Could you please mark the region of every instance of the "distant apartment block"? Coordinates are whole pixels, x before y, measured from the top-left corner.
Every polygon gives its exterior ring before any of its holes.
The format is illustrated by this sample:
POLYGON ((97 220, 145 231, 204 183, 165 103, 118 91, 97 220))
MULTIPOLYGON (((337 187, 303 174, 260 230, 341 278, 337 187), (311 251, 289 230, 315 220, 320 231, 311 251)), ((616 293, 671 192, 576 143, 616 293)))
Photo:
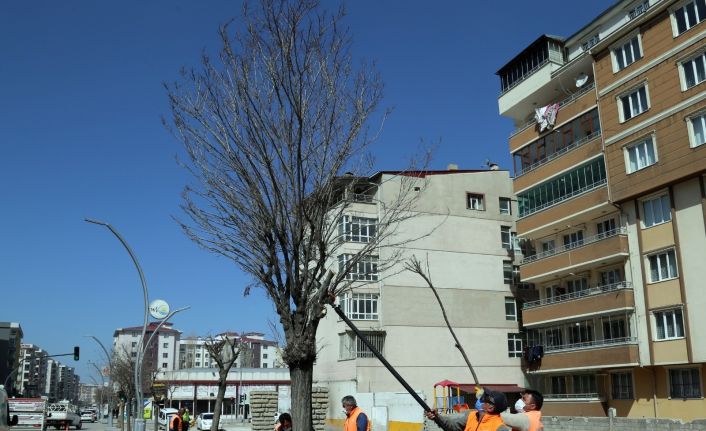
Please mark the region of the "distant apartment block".
MULTIPOLYGON (((149 340, 151 335, 158 331, 145 351, 143 368, 145 373, 150 372, 155 372, 161 370, 174 370, 178 368, 179 361, 178 357, 179 351, 179 344, 181 332, 172 328, 172 323, 166 323, 157 331, 158 322, 152 322, 148 325, 144 340, 144 344, 149 340)), ((127 355, 133 359, 137 359, 138 347, 143 343, 140 343, 140 337, 142 333, 142 326, 134 326, 136 327, 119 328, 114 331, 113 338, 113 352, 117 355, 127 355)))
MULTIPOLYGON (((224 332, 213 337, 216 341, 227 338, 243 344, 234 366, 240 368, 278 368, 283 367, 280 350, 276 342, 264 339, 264 334, 255 332, 239 334, 234 332, 224 332)), ((206 345, 206 338, 192 336, 181 339, 179 343, 179 369, 196 368, 213 368, 218 366, 210 357, 206 345)))
MULTIPOLYGON (((11 374, 20 368, 20 348, 23 336, 23 332, 19 323, 13 322, 0 322, 0 381, 5 382, 11 374)), ((15 389, 12 387, 8 387, 8 392, 12 393, 15 389)), ((10 379, 8 385, 13 385, 15 379, 10 379)))
POLYGON ((706 344, 696 332, 706 326, 706 264, 706 71, 706 4, 703 0, 679 1, 619 1, 567 39, 543 34, 497 71, 501 90, 498 102, 500 114, 514 120, 515 128, 508 141, 514 161, 514 190, 518 200, 517 234, 528 245, 520 267, 521 280, 539 286, 540 299, 523 305, 523 320, 528 348, 522 363, 532 385, 546 393, 544 415, 607 415, 608 408, 615 408, 619 416, 680 418, 686 420, 703 417, 706 344))

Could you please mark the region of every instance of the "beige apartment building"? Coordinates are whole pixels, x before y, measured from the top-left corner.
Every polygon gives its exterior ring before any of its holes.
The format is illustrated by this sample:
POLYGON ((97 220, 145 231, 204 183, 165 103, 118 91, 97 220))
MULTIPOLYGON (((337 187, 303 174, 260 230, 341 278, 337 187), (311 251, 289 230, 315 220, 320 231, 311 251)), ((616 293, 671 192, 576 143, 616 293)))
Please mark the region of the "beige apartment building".
POLYGON ((706 100, 706 2, 702 0, 680 1, 619 1, 569 38, 543 35, 497 72, 501 79, 500 114, 512 118, 516 127, 508 142, 515 161, 514 189, 519 203, 518 236, 526 241, 527 252, 521 264, 521 280, 537 284, 541 299, 524 304, 523 322, 527 335, 527 354, 522 364, 531 383, 546 393, 545 414, 603 416, 613 407, 619 416, 681 418, 687 420, 704 416, 704 364, 706 360, 706 341, 698 337, 698 330, 706 325, 706 191, 706 100))
MULTIPOLYGON (((414 208, 416 215, 399 226, 395 241, 402 240, 401 255, 405 259, 414 255, 424 263, 428 259, 432 278, 446 309, 451 324, 465 349, 481 383, 515 394, 526 382, 520 366, 522 347, 518 324, 517 297, 531 296, 532 290, 525 290, 515 284, 515 216, 517 208, 508 171, 501 170, 458 170, 452 165, 449 170, 424 172, 418 175, 419 187, 413 188, 419 196, 414 208), (404 238, 417 240, 404 244, 404 238)), ((462 384, 462 388, 471 392, 472 377, 445 324, 441 311, 432 291, 418 275, 403 270, 402 262, 380 269, 377 262, 388 260, 386 256, 400 249, 382 248, 347 275, 354 283, 353 288, 337 299, 346 314, 416 391, 423 393, 429 404, 433 403, 434 384, 446 379, 462 384)), ((356 395, 404 392, 403 388, 334 312, 329 312, 321 322, 317 334, 318 355, 314 370, 314 384, 328 387, 333 410, 330 417, 338 417, 341 397, 348 394, 356 395)), ((362 189, 346 197, 350 204, 338 222, 341 245, 339 262, 345 262, 347 250, 357 250, 376 236, 376 224, 384 215, 384 205, 396 196, 400 188, 397 172, 381 172, 369 178, 359 180, 362 189)), ((475 400, 467 397, 464 401, 472 404, 475 400)))

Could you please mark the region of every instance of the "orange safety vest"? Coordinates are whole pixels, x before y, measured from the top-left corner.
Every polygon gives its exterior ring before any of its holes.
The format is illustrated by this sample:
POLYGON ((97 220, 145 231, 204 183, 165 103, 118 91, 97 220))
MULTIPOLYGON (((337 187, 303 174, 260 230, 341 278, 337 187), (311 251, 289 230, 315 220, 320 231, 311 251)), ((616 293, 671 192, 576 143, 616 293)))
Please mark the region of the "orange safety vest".
POLYGON ((525 412, 529 419, 530 424, 529 431, 543 431, 543 425, 541 421, 541 412, 537 410, 532 410, 534 411, 525 412))
MULTIPOLYGON (((344 431, 357 431, 357 420, 358 416, 362 413, 364 414, 359 407, 355 407, 350 414, 346 419, 344 425, 344 431)), ((366 431, 371 431, 371 422, 370 417, 366 415, 368 419, 366 431)))
POLYGON ((472 410, 469 414, 466 426, 464 431, 496 431, 499 427, 504 425, 503 421, 499 414, 484 414, 480 421, 478 419, 478 410, 472 410))
POLYGON ((176 414, 172 417, 170 425, 170 430, 175 431, 181 431, 182 425, 182 419, 176 414))

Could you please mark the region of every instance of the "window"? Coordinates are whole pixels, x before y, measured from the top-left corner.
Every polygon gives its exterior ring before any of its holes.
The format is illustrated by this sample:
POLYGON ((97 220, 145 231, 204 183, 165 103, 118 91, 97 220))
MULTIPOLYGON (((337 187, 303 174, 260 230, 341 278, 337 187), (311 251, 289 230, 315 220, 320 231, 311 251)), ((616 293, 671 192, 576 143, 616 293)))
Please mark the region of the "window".
POLYGON ((136 342, 132 342, 131 345, 132 348, 135 348, 137 344, 136 342))
POLYGON ((506 297, 505 300, 505 306, 506 320, 517 321, 517 308, 515 299, 512 297, 506 297))
POLYGON ((563 345, 563 339, 562 328, 559 327, 547 328, 545 332, 546 342, 547 346, 554 347, 558 347, 563 345))
POLYGON ((342 296, 341 297, 339 302, 343 311, 349 319, 362 320, 376 320, 379 318, 378 311, 378 294, 368 293, 353 293, 342 296))
POLYGON ((550 253, 554 251, 555 249, 555 242, 554 240, 550 240, 541 243, 543 253, 550 253))
MULTIPOLYGON (((376 281, 378 280, 378 256, 360 256, 357 261, 350 269, 347 273, 345 278, 348 280, 376 281)), ((348 254, 343 254, 338 256, 339 267, 339 271, 344 271, 349 264, 350 261, 354 259, 354 255, 348 254)))
POLYGON ((611 391, 613 399, 624 399, 628 400, 634 398, 633 393, 632 374, 629 372, 622 373, 611 373, 611 391))
POLYGON ((168 368, 168 363, 162 363, 162 368, 164 369, 168 368))
POLYGON ((264 354, 262 355, 263 359, 267 359, 268 357, 268 355, 266 354, 264 354))
POLYGON ((604 340, 623 340, 629 336, 627 329, 627 323, 624 318, 610 317, 601 318, 603 330, 603 336, 604 340))
POLYGON ((695 86, 706 80, 706 53, 702 53, 697 56, 681 63, 682 81, 682 89, 686 90, 695 86))
POLYGON ((169 347, 169 343, 163 343, 163 348, 167 348, 169 347))
POLYGON ((693 148, 703 145, 706 141, 706 114, 703 114, 689 118, 688 124, 689 128, 690 146, 693 148))
POLYGON ((371 218, 343 215, 339 221, 339 238, 340 238, 346 241, 367 243, 373 241, 376 235, 377 218, 371 218))
POLYGON ((583 51, 586 51, 597 44, 600 40, 599 34, 595 34, 587 40, 586 41, 582 43, 581 48, 582 46, 583 51))
POLYGON ((597 228, 598 238, 603 238, 614 235, 616 232, 616 224, 615 219, 609 219, 601 222, 597 223, 597 228))
POLYGON ((168 353, 163 353, 163 357, 162 355, 163 358, 168 358, 168 353))
POLYGON ((505 214, 509 215, 512 214, 511 205, 511 199, 502 197, 500 198, 499 199, 499 208, 500 214, 505 214))
POLYGON ((618 283, 622 281, 622 277, 619 269, 612 269, 612 270, 600 272, 600 285, 605 286, 614 284, 618 283))
POLYGON ((626 95, 619 97, 620 112, 622 116, 620 119, 622 123, 648 110, 648 103, 646 86, 643 85, 639 88, 626 95))
POLYGON ((566 380, 565 376, 551 376, 551 394, 567 394, 566 385, 566 380))
POLYGON ((484 196, 481 194, 467 193, 467 208, 474 210, 480 210, 480 211, 484 210, 484 196))
POLYGON ((569 327, 569 344, 578 344, 589 343, 594 340, 593 333, 593 321, 585 321, 577 322, 569 327))
POLYGON ((664 340, 675 339, 684 337, 684 331, 682 313, 682 309, 672 309, 674 310, 669 310, 654 312, 656 331, 656 340, 664 340))
POLYGON ((505 226, 501 226, 501 243, 503 248, 508 249, 513 249, 512 235, 510 231, 511 227, 505 226))
POLYGON ((196 353, 195 356, 196 358, 200 358, 201 356, 201 354, 200 353, 196 353))
POLYGON ((513 282, 513 263, 510 261, 504 261, 503 264, 503 275, 504 283, 507 284, 512 284, 513 282))
MULTIPOLYGON (((339 354, 339 359, 343 360, 347 359, 362 358, 373 358, 374 356, 368 348, 356 335, 351 332, 347 332, 340 335, 339 354)), ((385 332, 363 332, 363 334, 366 338, 375 348, 375 349, 384 354, 384 348, 385 332)))
POLYGON ((642 57, 639 35, 635 35, 630 40, 613 50, 614 70, 616 72, 621 70, 638 60, 642 57))
POLYGON ((680 35, 702 21, 706 18, 706 0, 694 0, 689 2, 688 2, 673 12, 674 23, 676 24, 676 31, 675 35, 680 35))
POLYGON ((575 248, 583 245, 584 238, 583 235, 583 229, 563 236, 563 243, 565 248, 568 249, 575 248))
POLYGON ((567 282, 567 289, 568 293, 577 293, 588 289, 588 282, 587 278, 579 278, 581 279, 569 280, 567 282))
POLYGON ((263 363, 262 366, 262 368, 268 368, 268 364, 267 363, 263 363))
POLYGON ((643 217, 643 222, 645 229, 655 225, 670 221, 671 219, 671 208, 669 196, 665 194, 642 201, 643 217))
POLYGON ((653 137, 650 137, 631 146, 625 148, 626 157, 627 173, 632 173, 645 168, 656 163, 656 155, 654 141, 653 137))
POLYGON ((519 358, 523 356, 523 350, 521 334, 517 333, 508 333, 508 357, 513 358, 519 358))
POLYGON ((137 353, 133 351, 132 353, 131 351, 131 357, 133 357, 133 358, 137 356, 137 353))
POLYGON ((596 375, 585 375, 574 375, 572 379, 573 381, 573 393, 576 394, 587 394, 585 395, 594 394, 597 392, 596 387, 596 375))
POLYGON ((702 396, 700 372, 698 368, 678 368, 669 370, 669 386, 670 398, 679 398, 683 399, 692 398, 701 398, 702 396))
POLYGON ((604 185, 606 181, 606 174, 603 155, 577 168, 562 174, 548 181, 519 194, 518 199, 518 211, 521 218, 542 210, 570 198, 604 185))
POLYGON ((650 271, 650 282, 657 282, 670 279, 677 277, 676 259, 674 249, 648 256, 650 271))

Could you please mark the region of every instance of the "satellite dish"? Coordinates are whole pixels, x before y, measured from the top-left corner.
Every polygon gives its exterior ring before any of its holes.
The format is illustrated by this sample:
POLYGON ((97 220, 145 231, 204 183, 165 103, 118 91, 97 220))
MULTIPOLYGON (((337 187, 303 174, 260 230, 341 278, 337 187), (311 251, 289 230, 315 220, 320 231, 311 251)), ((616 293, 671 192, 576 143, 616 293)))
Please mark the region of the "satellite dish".
POLYGON ((575 79, 575 84, 577 88, 580 88, 588 82, 589 76, 584 73, 580 73, 575 79))

